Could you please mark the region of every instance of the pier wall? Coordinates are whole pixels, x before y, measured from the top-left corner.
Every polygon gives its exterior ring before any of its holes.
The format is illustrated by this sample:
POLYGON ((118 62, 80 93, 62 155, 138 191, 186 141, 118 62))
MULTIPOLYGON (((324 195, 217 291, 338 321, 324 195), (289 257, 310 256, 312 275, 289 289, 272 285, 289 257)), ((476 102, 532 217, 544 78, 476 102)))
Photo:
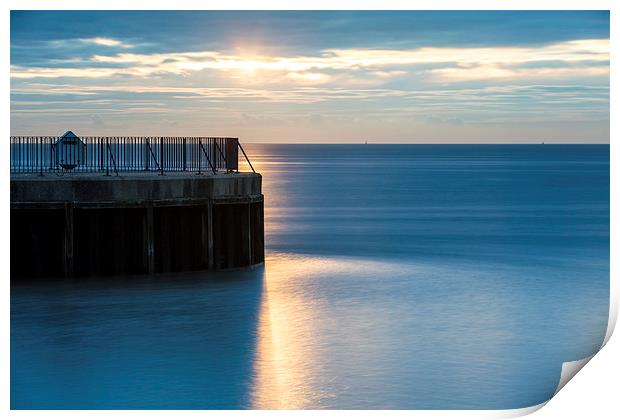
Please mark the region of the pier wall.
POLYGON ((81 174, 73 176, 16 176, 11 178, 11 277, 60 277, 140 274, 200 270, 230 269, 258 264, 264 262, 264 221, 260 174, 231 173, 212 175, 168 174, 164 176, 139 174, 117 177, 81 174))

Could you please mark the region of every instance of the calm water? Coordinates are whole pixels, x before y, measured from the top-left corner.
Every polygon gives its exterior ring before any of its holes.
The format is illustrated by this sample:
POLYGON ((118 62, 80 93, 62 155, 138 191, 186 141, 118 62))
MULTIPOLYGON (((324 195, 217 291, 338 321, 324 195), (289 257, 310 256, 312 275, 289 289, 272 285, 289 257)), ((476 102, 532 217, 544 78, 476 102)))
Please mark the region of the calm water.
POLYGON ((513 408, 533 405, 551 397, 557 384, 562 362, 589 356, 601 344, 607 324, 609 289, 609 146, 511 146, 247 145, 246 149, 264 179, 267 261, 262 268, 224 273, 70 281, 13 282, 11 292, 11 403, 13 408, 513 408))

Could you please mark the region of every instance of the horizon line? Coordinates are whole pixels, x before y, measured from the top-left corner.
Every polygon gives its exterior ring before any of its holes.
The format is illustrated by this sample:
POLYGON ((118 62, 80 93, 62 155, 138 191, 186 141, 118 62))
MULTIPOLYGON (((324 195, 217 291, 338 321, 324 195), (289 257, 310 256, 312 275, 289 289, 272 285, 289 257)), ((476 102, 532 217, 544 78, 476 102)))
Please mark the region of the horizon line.
MULTIPOLYGON (((202 137, 225 138, 236 138, 244 144, 303 145, 544 145, 611 145, 610 140, 604 141, 593 140, 587 141, 538 140, 510 141, 411 141, 374 141, 370 140, 356 141, 313 141, 303 140, 290 142, 284 141, 246 140, 240 137, 231 136, 191 135, 110 135, 80 134, 79 137, 100 137, 104 138, 125 137, 165 137, 176 138, 202 137)), ((62 135, 51 135, 47 134, 43 135, 29 134, 11 134, 10 137, 59 137, 62 135)))

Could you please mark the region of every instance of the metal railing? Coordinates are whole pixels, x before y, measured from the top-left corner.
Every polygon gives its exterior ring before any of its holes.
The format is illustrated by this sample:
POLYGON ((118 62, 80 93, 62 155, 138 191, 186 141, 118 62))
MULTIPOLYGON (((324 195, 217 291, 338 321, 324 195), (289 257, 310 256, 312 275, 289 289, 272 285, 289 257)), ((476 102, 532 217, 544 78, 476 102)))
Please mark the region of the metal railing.
POLYGON ((162 175, 168 172, 194 172, 198 174, 210 172, 215 174, 221 171, 230 172, 238 172, 238 150, 241 150, 251 170, 255 172, 253 167, 237 138, 205 137, 77 137, 71 138, 52 136, 11 136, 10 141, 10 170, 12 174, 23 173, 37 174, 42 176, 46 174, 83 173, 101 173, 107 175, 117 175, 122 172, 156 172, 162 175))

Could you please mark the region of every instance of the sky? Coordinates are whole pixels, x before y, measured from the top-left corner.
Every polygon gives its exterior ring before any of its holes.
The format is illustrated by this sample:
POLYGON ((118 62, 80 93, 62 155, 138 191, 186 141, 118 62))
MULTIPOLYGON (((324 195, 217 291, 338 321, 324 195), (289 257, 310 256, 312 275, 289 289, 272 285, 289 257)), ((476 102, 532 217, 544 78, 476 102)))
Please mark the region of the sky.
POLYGON ((609 13, 605 11, 316 11, 312 12, 186 11, 11 11, 11 134, 16 135, 60 135, 68 129, 82 135, 232 136, 248 142, 395 143, 515 143, 526 142, 609 143, 609 13))

